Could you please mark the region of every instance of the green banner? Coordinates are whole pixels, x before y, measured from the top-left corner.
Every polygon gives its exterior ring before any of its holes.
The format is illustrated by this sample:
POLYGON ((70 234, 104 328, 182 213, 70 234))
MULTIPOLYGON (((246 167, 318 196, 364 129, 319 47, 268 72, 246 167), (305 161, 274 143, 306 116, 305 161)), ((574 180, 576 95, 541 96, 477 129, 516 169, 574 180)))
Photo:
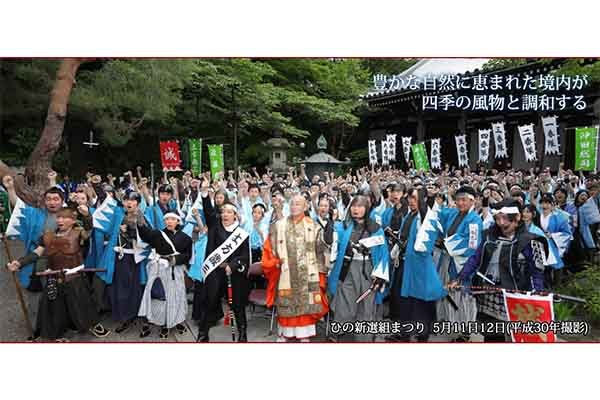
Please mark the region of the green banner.
POLYGON ((220 172, 224 172, 223 146, 222 143, 218 145, 208 145, 209 158, 211 175, 213 178, 220 172))
POLYGON ((575 170, 588 171, 596 171, 596 166, 598 147, 598 127, 582 127, 575 130, 576 135, 575 152, 575 170))
POLYGON ((190 138, 188 142, 190 161, 190 168, 194 177, 200 176, 201 171, 202 149, 202 139, 190 138))
POLYGON ((412 145, 412 151, 416 170, 429 171, 430 169, 429 163, 424 143, 419 143, 412 145))

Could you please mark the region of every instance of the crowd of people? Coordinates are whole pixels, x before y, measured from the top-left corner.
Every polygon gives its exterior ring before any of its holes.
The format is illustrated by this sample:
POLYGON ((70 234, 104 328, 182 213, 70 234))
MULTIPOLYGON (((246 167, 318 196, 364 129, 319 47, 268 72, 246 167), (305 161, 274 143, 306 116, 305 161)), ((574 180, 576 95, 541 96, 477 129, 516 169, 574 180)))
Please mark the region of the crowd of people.
MULTIPOLYGON (((61 341, 69 328, 105 337, 111 333, 101 323, 105 311, 118 325, 116 332, 122 333, 141 320, 140 337, 146 337, 158 326, 160 339, 167 339, 173 330, 182 335, 189 328, 186 318, 189 305, 198 327, 198 341, 209 341, 209 330, 224 317, 223 306, 229 307, 237 330, 237 342, 247 341, 246 309, 251 288, 264 284, 267 306, 276 308, 278 341, 307 341, 316 335, 316 324, 322 320, 341 322, 372 321, 421 322, 425 328, 417 333, 403 332, 386 335, 386 341, 428 341, 431 321, 487 319, 468 287, 485 284, 512 290, 549 291, 566 274, 582 270, 597 257, 600 220, 600 176, 563 170, 542 170, 446 169, 434 172, 366 167, 339 175, 328 172, 308 177, 303 166, 278 175, 267 169, 260 175, 256 168, 195 176, 189 171, 165 173, 155 182, 141 167, 120 177, 88 173, 83 182, 74 182, 67 176, 59 183, 55 172, 50 174, 51 186, 44 192, 44 208, 23 203, 16 195, 13 177, 4 176, 0 190, 0 226, 9 239, 24 241, 25 255, 8 263, 9 270, 17 271, 21 285, 32 291, 42 291, 34 337, 61 341)), ((374 334, 343 332, 330 335, 333 341, 374 341, 374 334)), ((452 340, 469 340, 463 334, 452 340)))

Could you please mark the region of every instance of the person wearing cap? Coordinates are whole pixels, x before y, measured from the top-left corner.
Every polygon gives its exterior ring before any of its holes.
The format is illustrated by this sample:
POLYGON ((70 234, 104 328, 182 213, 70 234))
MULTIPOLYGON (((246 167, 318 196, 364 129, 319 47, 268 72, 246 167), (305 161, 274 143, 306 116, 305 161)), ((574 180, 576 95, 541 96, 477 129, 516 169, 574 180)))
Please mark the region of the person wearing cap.
POLYGON ((168 184, 159 185, 158 192, 158 199, 157 204, 154 204, 147 207, 144 212, 144 216, 152 228, 161 230, 165 228, 164 215, 171 212, 173 213, 180 214, 176 202, 173 198, 174 194, 174 188, 168 184))
POLYGON ((329 311, 325 290, 328 267, 325 251, 326 245, 323 238, 323 230, 306 213, 309 201, 306 197, 298 194, 293 197, 290 205, 291 215, 272 224, 265 244, 262 262, 264 274, 268 281, 267 290, 267 306, 277 306, 278 332, 278 342, 284 342, 293 339, 307 341, 316 334, 316 323, 329 311))
MULTIPOLYGON (((50 231, 45 232, 35 250, 16 260, 11 262, 6 266, 12 271, 18 271, 22 266, 36 261, 39 257, 48 256, 47 269, 54 271, 64 271, 65 275, 49 275, 39 302, 36 327, 32 341, 38 337, 65 342, 64 335, 68 329, 74 329, 82 333, 89 331, 97 337, 104 337, 111 333, 98 323, 100 319, 88 280, 81 273, 76 271, 83 269, 83 258, 81 253, 80 244, 86 235, 86 229, 76 226, 77 214, 73 209, 64 207, 58 210, 55 215, 57 227, 54 232, 50 231)), ((89 230, 90 224, 86 224, 89 230)))
MULTIPOLYGON (((148 223, 140 209, 142 198, 138 192, 129 192, 123 201, 122 206, 115 206, 105 207, 110 218, 107 224, 95 223, 95 227, 109 238, 98 267, 107 271, 97 274, 104 282, 106 286, 105 290, 107 299, 110 306, 112 320, 120 324, 114 332, 121 333, 129 329, 136 320, 147 278, 145 266, 149 252, 148 244, 142 242, 139 236, 137 226, 143 222, 148 223)), ((95 219, 108 219, 106 214, 102 218, 97 214, 102 211, 100 207, 94 215, 95 219)))
MULTIPOLYGON (((456 279, 449 284, 449 289, 457 289, 462 285, 467 287, 471 284, 478 286, 493 284, 494 287, 516 290, 531 291, 540 291, 544 289, 544 261, 547 256, 547 251, 545 239, 530 232, 522 221, 518 203, 510 198, 495 204, 492 211, 496 223, 483 233, 483 241, 476 251, 467 261, 456 279)), ((506 337, 490 334, 484 335, 485 341, 504 341, 506 337)), ((478 319, 485 321, 493 321, 494 317, 479 312, 478 319)), ((489 297, 496 297, 495 293, 489 297)))
MULTIPOLYGON (((161 231, 150 228, 142 218, 137 221, 137 226, 141 239, 149 245, 154 250, 146 267, 148 279, 142 298, 138 315, 146 318, 148 322, 161 327, 159 338, 167 340, 170 329, 175 328, 178 334, 186 333, 186 329, 183 324, 187 314, 187 305, 186 290, 184 278, 186 265, 190 260, 192 253, 192 239, 182 231, 182 219, 178 214, 170 212, 164 215, 165 228, 161 231)), ((139 337, 147 337, 151 331, 149 324, 144 324, 139 337)))
POLYGON ((209 328, 224 316, 221 300, 226 294, 228 276, 230 277, 233 291, 232 306, 238 331, 238 342, 247 342, 247 330, 246 309, 250 287, 250 282, 247 276, 247 270, 251 262, 249 234, 240 225, 238 208, 230 202, 226 202, 219 207, 220 218, 217 218, 217 209, 213 205, 208 195, 209 184, 206 180, 201 183, 201 195, 206 223, 208 231, 205 260, 202 268, 205 271, 203 289, 194 293, 194 312, 198 317, 199 334, 198 341, 209 342, 209 328))
MULTIPOLYGON (((330 297, 334 321, 341 323, 360 321, 376 321, 380 316, 379 311, 386 292, 385 287, 390 280, 389 271, 389 252, 383 229, 369 216, 371 211, 371 200, 368 196, 356 195, 352 199, 349 205, 345 221, 336 223, 335 227, 338 237, 338 247, 336 261, 328 277, 327 289, 330 297), (357 304, 356 300, 370 288, 373 292, 357 304)), ((338 336, 337 341, 367 342, 375 340, 373 335, 349 333, 338 336)))

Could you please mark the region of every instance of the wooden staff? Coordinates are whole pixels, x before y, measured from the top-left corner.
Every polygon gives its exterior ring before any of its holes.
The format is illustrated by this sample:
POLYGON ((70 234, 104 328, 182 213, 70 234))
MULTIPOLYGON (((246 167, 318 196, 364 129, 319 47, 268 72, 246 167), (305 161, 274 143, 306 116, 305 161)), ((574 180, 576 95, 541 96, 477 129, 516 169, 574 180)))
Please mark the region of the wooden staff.
MULTIPOLYGON (((15 271, 11 271, 12 278, 15 285, 18 300, 20 304, 25 320, 27 329, 29 333, 30 337, 34 338, 34 333, 32 325, 29 316, 26 304, 24 298, 21 286, 20 285, 15 271)), ((2 235, 2 242, 3 242, 8 261, 11 262, 12 260, 8 244, 8 240, 6 239, 6 235, 2 235)))

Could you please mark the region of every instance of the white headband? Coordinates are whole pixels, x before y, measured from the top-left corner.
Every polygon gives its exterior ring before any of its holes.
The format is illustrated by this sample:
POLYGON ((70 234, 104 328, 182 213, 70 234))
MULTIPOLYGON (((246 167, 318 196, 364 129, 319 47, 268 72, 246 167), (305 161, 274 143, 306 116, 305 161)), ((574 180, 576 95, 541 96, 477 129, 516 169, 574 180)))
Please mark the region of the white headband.
POLYGON ((224 209, 229 209, 235 213, 237 214, 238 212, 238 210, 236 206, 230 203, 226 203, 221 206, 222 211, 224 209))
POLYGON ((456 195, 456 197, 457 199, 461 197, 466 197, 471 200, 475 200, 475 198, 472 194, 463 192, 456 195))
POLYGON ((163 219, 172 218, 173 218, 177 219, 180 224, 182 223, 182 220, 180 216, 175 213, 171 212, 169 212, 164 215, 163 219))
POLYGON ((519 210, 517 207, 511 206, 513 207, 502 207, 502 208, 498 210, 492 209, 492 214, 495 215, 500 214, 500 213, 509 215, 512 214, 519 214, 519 210))

